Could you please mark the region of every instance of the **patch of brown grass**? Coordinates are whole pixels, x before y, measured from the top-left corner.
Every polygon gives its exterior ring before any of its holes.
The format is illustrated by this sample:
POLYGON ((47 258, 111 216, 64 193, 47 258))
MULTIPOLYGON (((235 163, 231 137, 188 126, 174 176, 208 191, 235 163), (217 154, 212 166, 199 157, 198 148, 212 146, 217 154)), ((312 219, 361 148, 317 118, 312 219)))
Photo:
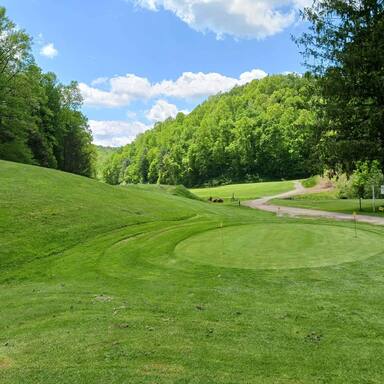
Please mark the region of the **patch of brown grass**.
POLYGON ((4 357, 0 356, 0 370, 7 369, 11 368, 13 365, 13 360, 8 357, 4 357))
POLYGON ((178 365, 163 363, 158 362, 154 362, 154 363, 147 364, 143 366, 143 367, 140 371, 146 375, 155 375, 168 376, 172 376, 180 374, 184 372, 184 368, 182 366, 178 365))

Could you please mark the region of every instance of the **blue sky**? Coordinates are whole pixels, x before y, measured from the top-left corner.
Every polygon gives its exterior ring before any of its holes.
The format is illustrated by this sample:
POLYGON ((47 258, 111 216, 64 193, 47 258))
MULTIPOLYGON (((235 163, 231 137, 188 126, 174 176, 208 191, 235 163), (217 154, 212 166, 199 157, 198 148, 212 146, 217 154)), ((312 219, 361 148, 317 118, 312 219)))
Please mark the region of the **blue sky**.
POLYGON ((299 21, 298 12, 309 0, 4 0, 0 3, 7 8, 9 17, 28 32, 34 39, 33 51, 37 62, 46 71, 54 71, 64 83, 74 80, 78 81, 85 100, 84 113, 88 116, 96 143, 106 145, 122 145, 130 141, 139 133, 149 128, 156 122, 175 115, 179 111, 188 112, 210 95, 270 74, 286 72, 302 72, 301 59, 297 48, 291 40, 291 34, 299 35, 305 27, 299 21))

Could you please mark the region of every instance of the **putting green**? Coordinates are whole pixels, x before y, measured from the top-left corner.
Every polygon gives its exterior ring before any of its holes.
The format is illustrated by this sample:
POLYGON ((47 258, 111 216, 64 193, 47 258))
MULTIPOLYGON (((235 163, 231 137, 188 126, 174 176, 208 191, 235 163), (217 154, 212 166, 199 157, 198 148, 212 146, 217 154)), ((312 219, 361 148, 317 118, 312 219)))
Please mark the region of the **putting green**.
POLYGON ((175 250, 176 256, 194 262, 224 267, 248 269, 284 269, 327 266, 364 259, 384 252, 384 245, 382 237, 369 231, 357 230, 357 238, 353 228, 333 225, 287 223, 283 224, 264 224, 245 225, 221 228, 205 232, 191 237, 178 244, 175 250))

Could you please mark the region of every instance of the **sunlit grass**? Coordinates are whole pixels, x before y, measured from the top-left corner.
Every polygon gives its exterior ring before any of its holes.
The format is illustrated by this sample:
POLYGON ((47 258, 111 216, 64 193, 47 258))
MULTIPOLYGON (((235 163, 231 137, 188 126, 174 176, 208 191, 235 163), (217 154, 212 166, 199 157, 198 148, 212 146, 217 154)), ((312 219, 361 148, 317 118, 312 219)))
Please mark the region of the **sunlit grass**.
MULTIPOLYGON (((356 240, 353 224, 281 218, 251 209, 215 205, 175 195, 173 189, 149 187, 114 187, 83 178, 51 170, 0 161, 0 380, 1 384, 176 383, 352 383, 384 381, 382 354, 384 343, 384 257, 380 241, 384 234, 384 228, 359 224, 356 240)), ((259 193, 274 193, 292 187, 284 183, 259 193)), ((256 197, 252 190, 243 196, 256 197)))

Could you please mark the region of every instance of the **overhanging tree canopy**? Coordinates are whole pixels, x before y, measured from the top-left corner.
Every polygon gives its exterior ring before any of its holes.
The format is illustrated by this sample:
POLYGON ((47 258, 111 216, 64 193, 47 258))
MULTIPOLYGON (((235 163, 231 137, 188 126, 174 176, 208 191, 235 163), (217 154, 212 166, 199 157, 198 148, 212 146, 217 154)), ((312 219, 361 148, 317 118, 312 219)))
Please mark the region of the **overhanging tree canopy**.
POLYGON ((318 79, 319 93, 318 111, 320 120, 318 126, 320 140, 318 147, 323 162, 332 170, 341 170, 351 173, 358 161, 378 159, 383 167, 384 163, 384 0, 315 0, 313 5, 304 11, 303 16, 310 24, 310 30, 297 40, 303 51, 307 66, 318 79))

